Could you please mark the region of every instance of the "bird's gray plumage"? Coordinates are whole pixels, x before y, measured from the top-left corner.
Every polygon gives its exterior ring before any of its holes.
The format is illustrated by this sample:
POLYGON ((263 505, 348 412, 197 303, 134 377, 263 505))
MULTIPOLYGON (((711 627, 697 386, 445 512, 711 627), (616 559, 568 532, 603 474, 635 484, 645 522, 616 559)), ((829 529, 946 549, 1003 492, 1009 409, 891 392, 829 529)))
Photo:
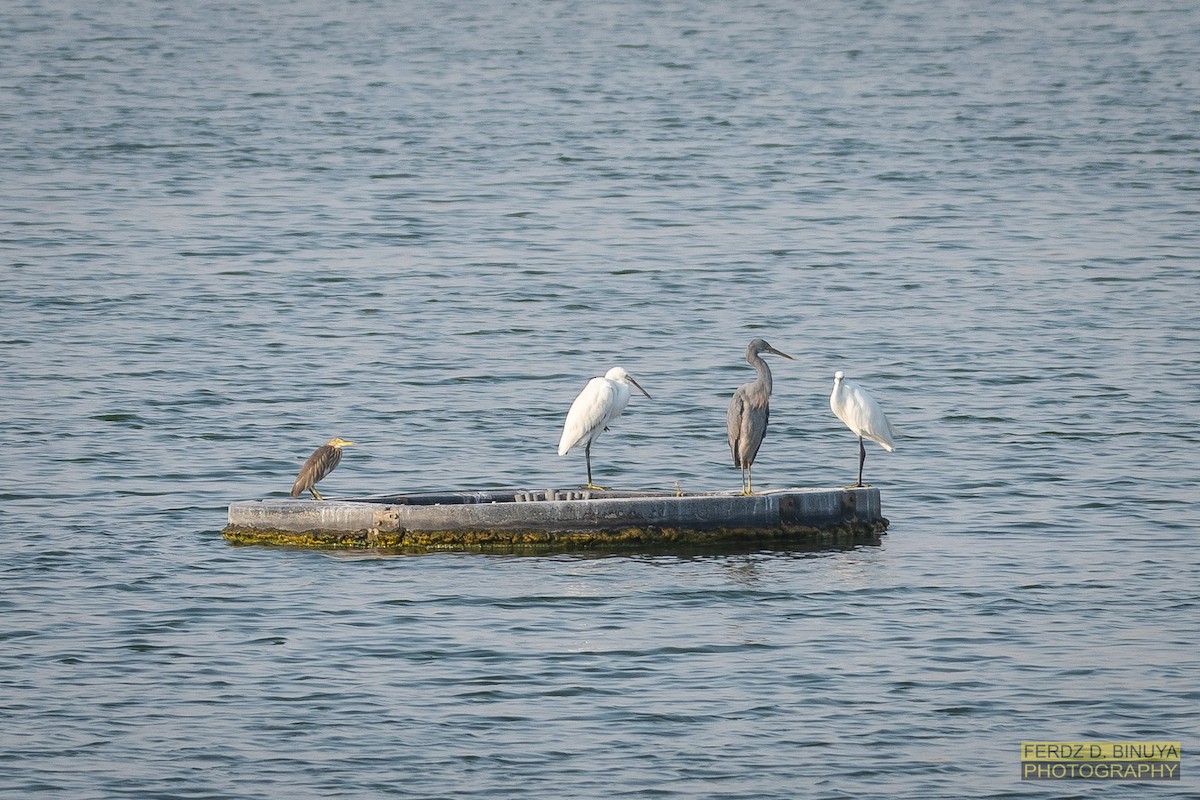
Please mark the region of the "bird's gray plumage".
POLYGON ((770 378, 768 374, 768 387, 765 392, 753 391, 756 387, 753 383, 745 385, 736 390, 727 410, 727 430, 734 467, 745 468, 752 464, 764 438, 769 419, 769 406, 770 378))
POLYGON ((793 360, 791 356, 776 349, 761 338, 755 338, 747 347, 746 360, 757 371, 757 379, 736 389, 727 411, 727 433, 734 466, 743 470, 743 493, 752 494, 751 468, 765 435, 769 418, 769 400, 773 387, 773 381, 770 369, 761 357, 760 353, 772 353, 793 360))

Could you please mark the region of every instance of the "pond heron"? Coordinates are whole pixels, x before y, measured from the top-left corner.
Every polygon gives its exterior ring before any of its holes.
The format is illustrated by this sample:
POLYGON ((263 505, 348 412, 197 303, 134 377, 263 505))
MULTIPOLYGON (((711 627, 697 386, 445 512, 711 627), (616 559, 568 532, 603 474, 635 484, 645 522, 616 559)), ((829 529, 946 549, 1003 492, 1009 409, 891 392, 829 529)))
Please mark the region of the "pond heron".
POLYGON ((319 482, 335 469, 342 457, 342 448, 355 444, 354 442, 334 437, 314 451, 304 463, 291 490, 291 497, 297 497, 304 491, 309 491, 314 499, 319 500, 324 499, 316 489, 315 484, 319 482))

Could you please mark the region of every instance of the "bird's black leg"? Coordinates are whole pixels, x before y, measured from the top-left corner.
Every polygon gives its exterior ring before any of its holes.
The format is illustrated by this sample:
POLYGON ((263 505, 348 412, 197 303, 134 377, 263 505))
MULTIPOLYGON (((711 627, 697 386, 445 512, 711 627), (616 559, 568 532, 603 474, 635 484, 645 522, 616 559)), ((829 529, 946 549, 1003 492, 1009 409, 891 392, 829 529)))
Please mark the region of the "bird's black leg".
POLYGON ((585 448, 585 459, 587 466, 588 481, 584 489, 593 490, 606 491, 605 487, 600 486, 593 484, 590 462, 590 443, 588 443, 585 448))
POLYGON ((587 484, 589 488, 593 486, 591 469, 590 464, 590 440, 585 447, 585 459, 587 467, 587 484))
POLYGON ((859 437, 860 453, 860 457, 857 487, 863 487, 862 477, 863 467, 865 460, 865 447, 862 436, 859 437))

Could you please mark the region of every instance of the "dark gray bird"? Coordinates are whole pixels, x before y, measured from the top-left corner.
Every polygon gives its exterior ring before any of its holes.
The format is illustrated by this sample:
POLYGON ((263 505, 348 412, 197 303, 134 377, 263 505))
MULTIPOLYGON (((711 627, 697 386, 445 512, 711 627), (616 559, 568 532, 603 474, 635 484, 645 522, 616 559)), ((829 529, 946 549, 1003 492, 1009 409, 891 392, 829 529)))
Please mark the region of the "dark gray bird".
POLYGON ((335 436, 314 451, 304 463, 292 488, 290 493, 292 497, 298 497, 303 491, 309 491, 314 499, 319 500, 325 499, 316 490, 315 485, 333 471, 340 462, 342 455, 342 448, 356 443, 335 436))
POLYGON ((742 469, 742 495, 753 495, 751 467, 765 435, 769 416, 769 399, 772 389, 772 375, 765 361, 760 357, 759 353, 771 353, 795 360, 790 356, 776 349, 760 338, 756 338, 747 346, 746 359, 755 369, 758 375, 757 380, 743 385, 736 390, 727 410, 727 430, 734 466, 742 469))

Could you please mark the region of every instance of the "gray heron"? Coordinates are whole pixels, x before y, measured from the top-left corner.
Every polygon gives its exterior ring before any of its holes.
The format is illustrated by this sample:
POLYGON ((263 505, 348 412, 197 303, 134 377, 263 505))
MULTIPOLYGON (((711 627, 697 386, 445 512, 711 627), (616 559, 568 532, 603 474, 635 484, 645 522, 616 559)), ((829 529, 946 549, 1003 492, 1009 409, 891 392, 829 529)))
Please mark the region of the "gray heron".
POLYGON ((776 349, 761 338, 755 338, 747 347, 746 360, 757 371, 757 379, 736 389, 727 411, 727 432, 734 465, 742 470, 742 495, 753 495, 751 467, 766 432, 769 416, 769 400, 773 386, 771 372, 765 361, 760 357, 760 353, 770 353, 794 360, 794 358, 776 349))

